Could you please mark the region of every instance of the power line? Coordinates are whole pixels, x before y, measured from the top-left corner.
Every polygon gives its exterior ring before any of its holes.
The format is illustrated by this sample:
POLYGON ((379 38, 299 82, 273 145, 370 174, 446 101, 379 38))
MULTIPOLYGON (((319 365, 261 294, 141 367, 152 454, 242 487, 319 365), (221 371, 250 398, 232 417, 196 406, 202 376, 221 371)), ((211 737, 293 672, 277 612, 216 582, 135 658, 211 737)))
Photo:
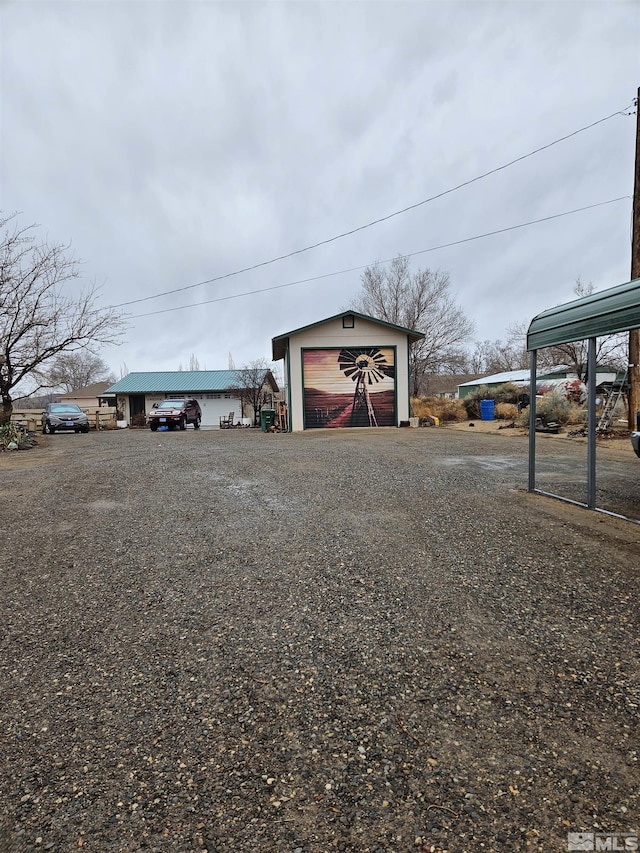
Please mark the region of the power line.
POLYGON ((629 115, 626 107, 540 147, 526 154, 430 197, 365 224, 331 237, 279 256, 235 271, 210 278, 200 282, 110 306, 112 308, 119 308, 151 300, 181 292, 219 281, 261 268, 298 255, 354 234, 436 200, 503 170, 534 155, 590 129, 611 119, 618 115, 629 115))
MULTIPOLYGON (((227 295, 192 304, 173 307, 136 315, 127 315, 132 319, 141 318, 235 299, 299 285, 365 269, 375 263, 385 264, 391 262, 394 258, 384 260, 332 272, 295 281, 236 294, 227 295)), ((438 250, 455 246, 511 231, 560 218, 620 201, 632 198, 629 196, 623 196, 561 213, 514 225, 432 247, 401 255, 399 257, 406 259, 438 250)))

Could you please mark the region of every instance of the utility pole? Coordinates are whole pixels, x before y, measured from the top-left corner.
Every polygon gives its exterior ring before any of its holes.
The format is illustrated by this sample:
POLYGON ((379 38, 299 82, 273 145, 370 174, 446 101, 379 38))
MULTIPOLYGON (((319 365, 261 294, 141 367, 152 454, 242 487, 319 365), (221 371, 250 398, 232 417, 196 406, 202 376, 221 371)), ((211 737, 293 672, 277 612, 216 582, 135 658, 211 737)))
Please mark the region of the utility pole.
MULTIPOLYGON (((635 101, 636 113, 636 140, 634 186, 632 221, 631 274, 631 281, 640 278, 640 87, 635 101)), ((629 331, 629 400, 628 425, 631 430, 636 429, 636 414, 640 409, 640 329, 635 328, 629 331)))

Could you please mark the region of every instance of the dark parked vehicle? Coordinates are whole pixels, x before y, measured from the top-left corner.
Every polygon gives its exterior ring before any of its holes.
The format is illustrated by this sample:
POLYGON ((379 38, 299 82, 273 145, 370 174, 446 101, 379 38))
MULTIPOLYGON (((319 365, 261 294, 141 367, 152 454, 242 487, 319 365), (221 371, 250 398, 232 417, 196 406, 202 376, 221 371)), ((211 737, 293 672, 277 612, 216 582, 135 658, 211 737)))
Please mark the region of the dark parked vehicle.
POLYGON ((177 427, 184 430, 188 424, 193 424, 195 429, 199 429, 201 421, 201 409, 199 403, 193 399, 186 400, 165 400, 153 408, 148 417, 149 428, 154 432, 163 425, 170 429, 177 427))
POLYGON ((631 433, 631 441, 634 451, 639 458, 640 456, 640 409, 636 414, 636 430, 631 433))
POLYGON ((47 404, 42 414, 42 432, 45 434, 52 434, 57 431, 69 431, 89 433, 89 421, 87 415, 78 405, 68 402, 56 402, 47 404))

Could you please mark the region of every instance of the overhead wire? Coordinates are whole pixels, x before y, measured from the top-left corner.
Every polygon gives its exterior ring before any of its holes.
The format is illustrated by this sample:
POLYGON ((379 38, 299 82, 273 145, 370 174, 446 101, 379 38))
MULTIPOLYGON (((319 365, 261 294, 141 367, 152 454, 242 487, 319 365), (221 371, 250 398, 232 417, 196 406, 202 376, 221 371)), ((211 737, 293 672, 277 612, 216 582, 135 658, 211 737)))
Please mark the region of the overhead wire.
MULTIPOLYGON (((388 264, 396 258, 390 258, 365 264, 290 282, 270 286, 236 294, 230 294, 191 304, 166 308, 140 314, 126 315, 131 319, 137 319, 210 304, 227 301, 295 286, 365 269, 375 264, 388 264)), ((471 242, 537 224, 557 219, 631 198, 630 196, 622 196, 616 198, 533 220, 446 243, 409 253, 397 255, 400 259, 406 259, 427 253, 471 242)))
POLYGON ((622 110, 618 110, 611 114, 550 142, 512 160, 441 192, 355 228, 281 255, 231 272, 212 277, 196 283, 109 306, 113 308, 121 308, 182 292, 243 274, 281 261, 312 250, 352 235, 420 207, 473 184, 573 137, 597 126, 619 115, 629 115, 630 104, 622 110))

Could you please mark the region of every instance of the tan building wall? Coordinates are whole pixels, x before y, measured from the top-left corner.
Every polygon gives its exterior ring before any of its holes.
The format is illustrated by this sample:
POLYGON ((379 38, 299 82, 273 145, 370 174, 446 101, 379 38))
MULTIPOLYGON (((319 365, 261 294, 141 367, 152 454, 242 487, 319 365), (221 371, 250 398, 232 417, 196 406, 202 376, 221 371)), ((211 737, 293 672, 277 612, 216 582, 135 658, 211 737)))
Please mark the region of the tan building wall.
POLYGON ((290 430, 295 431, 305 430, 303 375, 303 350, 314 349, 357 347, 395 348, 395 372, 396 394, 395 427, 400 421, 409 419, 409 391, 408 346, 407 333, 372 322, 355 315, 353 328, 343 328, 343 316, 338 317, 291 335, 289 339, 288 362, 284 365, 288 375, 290 394, 290 430))

